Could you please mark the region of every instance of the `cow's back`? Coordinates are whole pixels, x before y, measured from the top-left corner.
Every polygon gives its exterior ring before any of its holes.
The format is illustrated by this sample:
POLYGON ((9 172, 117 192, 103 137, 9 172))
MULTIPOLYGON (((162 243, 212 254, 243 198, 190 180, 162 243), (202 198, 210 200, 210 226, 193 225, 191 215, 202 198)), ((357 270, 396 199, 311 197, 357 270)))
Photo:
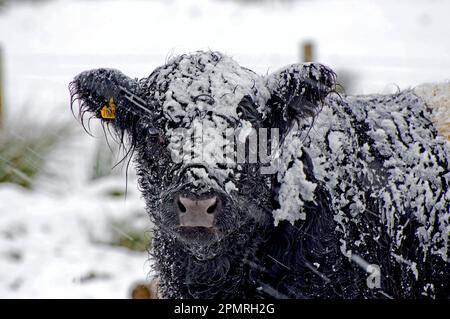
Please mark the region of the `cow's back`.
POLYGON ((449 143, 436 129, 430 109, 411 89, 397 94, 330 98, 314 121, 310 131, 307 123, 301 130, 306 152, 312 158, 314 177, 325 185, 330 194, 336 229, 340 243, 341 252, 363 272, 370 263, 381 270, 381 291, 388 296, 398 297, 429 296, 448 296, 450 281, 449 246, 450 220, 449 204, 450 200, 449 143))

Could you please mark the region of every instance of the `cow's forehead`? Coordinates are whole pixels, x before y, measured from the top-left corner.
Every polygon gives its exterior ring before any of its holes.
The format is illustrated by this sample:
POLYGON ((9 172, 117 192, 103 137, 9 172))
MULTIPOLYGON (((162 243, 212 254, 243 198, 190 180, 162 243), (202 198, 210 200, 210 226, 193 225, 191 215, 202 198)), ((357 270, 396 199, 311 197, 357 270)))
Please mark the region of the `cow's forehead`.
POLYGON ((263 119, 266 115, 266 102, 270 96, 265 84, 264 78, 250 70, 242 67, 231 58, 215 52, 198 52, 193 54, 180 56, 170 61, 158 70, 152 80, 154 87, 159 88, 155 97, 162 106, 165 117, 177 123, 183 121, 189 121, 198 116, 203 116, 208 113, 235 119, 239 119, 237 108, 243 97, 250 98, 263 119))
MULTIPOLYGON (((165 65, 159 68, 151 75, 146 83, 152 97, 162 109, 162 115, 173 124, 164 126, 164 133, 169 142, 168 147, 173 160, 183 164, 181 168, 193 164, 200 164, 214 171, 214 180, 223 183, 231 176, 237 178, 238 174, 232 171, 238 168, 238 164, 224 157, 220 150, 235 150, 226 134, 248 134, 252 124, 240 115, 239 107, 243 107, 241 102, 245 97, 246 105, 251 104, 252 109, 259 113, 258 118, 263 120, 267 115, 268 111, 266 103, 270 95, 265 83, 265 78, 248 69, 242 67, 231 58, 215 52, 197 52, 193 54, 180 56, 171 60, 165 65)), ((192 169, 187 175, 187 179, 194 182, 206 172, 200 169, 192 169)), ((202 177, 202 181, 207 184, 210 179, 209 175, 202 177)), ((233 185, 226 187, 236 189, 233 185)))

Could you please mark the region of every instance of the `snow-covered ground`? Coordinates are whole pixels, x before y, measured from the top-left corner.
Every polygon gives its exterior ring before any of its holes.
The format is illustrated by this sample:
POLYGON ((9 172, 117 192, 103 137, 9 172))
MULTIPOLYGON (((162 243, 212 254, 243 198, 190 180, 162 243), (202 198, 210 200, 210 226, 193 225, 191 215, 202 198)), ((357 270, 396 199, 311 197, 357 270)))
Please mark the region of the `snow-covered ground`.
POLYGON ((133 223, 134 228, 141 229, 149 235, 150 228, 137 193, 129 192, 127 201, 111 198, 105 194, 108 189, 125 185, 110 181, 87 186, 82 189, 74 190, 73 194, 58 195, 50 193, 28 191, 11 184, 0 184, 0 298, 125 298, 130 296, 130 289, 136 282, 145 280, 151 271, 147 253, 132 251, 126 248, 111 245, 112 239, 118 236, 127 236, 125 224, 133 223))
POLYGON ((76 133, 61 149, 50 156, 48 166, 55 170, 57 177, 51 181, 40 179, 39 187, 31 192, 9 184, 0 184, 0 297, 127 297, 133 281, 145 279, 150 270, 146 252, 140 253, 107 244, 115 233, 123 231, 112 225, 118 220, 136 223, 144 229, 150 229, 134 180, 130 180, 127 201, 104 195, 110 187, 124 187, 124 176, 117 176, 91 183, 87 172, 92 166, 94 147, 102 139, 97 126, 93 125, 97 140, 87 136, 71 116, 67 86, 73 76, 86 69, 101 67, 117 67, 131 77, 144 77, 171 56, 200 49, 212 49, 230 54, 241 64, 263 74, 300 60, 302 42, 313 40, 317 49, 315 60, 325 63, 339 72, 353 75, 354 83, 352 91, 356 93, 389 92, 414 86, 424 82, 450 80, 450 2, 445 0, 304 0, 285 2, 267 1, 259 5, 222 0, 169 0, 87 1, 56 0, 34 5, 26 4, 14 5, 0 12, 0 42, 4 56, 6 122, 11 127, 24 116, 43 123, 64 121, 74 126, 76 133), (63 164, 54 165, 55 158, 63 159, 63 164))

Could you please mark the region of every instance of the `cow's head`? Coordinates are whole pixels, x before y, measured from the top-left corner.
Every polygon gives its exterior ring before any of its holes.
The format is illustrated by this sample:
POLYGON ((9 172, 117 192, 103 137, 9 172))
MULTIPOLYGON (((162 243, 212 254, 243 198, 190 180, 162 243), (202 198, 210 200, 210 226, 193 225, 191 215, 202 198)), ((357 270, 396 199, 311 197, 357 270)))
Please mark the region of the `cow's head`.
POLYGON ((87 112, 112 128, 121 143, 126 143, 134 157, 139 178, 139 183, 152 218, 159 231, 171 237, 199 256, 207 258, 225 251, 230 242, 236 240, 250 240, 254 233, 272 224, 271 212, 276 198, 273 188, 273 170, 265 169, 270 165, 264 155, 276 153, 277 144, 272 141, 281 141, 295 122, 315 115, 322 101, 334 88, 335 75, 330 69, 318 64, 292 65, 280 71, 264 77, 240 66, 230 58, 216 52, 197 52, 175 58, 155 70, 148 78, 133 80, 114 69, 100 69, 83 72, 71 83, 72 101, 80 100, 80 116, 87 112))

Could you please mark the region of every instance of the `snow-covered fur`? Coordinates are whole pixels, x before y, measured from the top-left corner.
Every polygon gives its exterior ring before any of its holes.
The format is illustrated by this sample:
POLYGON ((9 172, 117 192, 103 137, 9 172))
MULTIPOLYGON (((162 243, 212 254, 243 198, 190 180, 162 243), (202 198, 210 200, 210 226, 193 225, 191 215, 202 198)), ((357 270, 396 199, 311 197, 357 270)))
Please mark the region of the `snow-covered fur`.
POLYGON ((222 53, 201 51, 174 58, 154 71, 148 78, 134 81, 116 70, 100 69, 80 73, 71 84, 72 103, 79 99, 81 119, 86 111, 112 128, 119 142, 128 147, 128 155, 133 155, 148 213, 156 226, 152 254, 159 277, 159 288, 162 296, 172 298, 391 298, 450 297, 449 235, 450 231, 449 146, 433 125, 430 109, 414 91, 410 90, 391 95, 342 97, 334 93, 335 73, 321 64, 294 64, 265 77, 240 66, 222 53), (223 133, 230 127, 245 139, 249 128, 279 128, 282 146, 272 149, 272 159, 278 169, 272 174, 263 174, 261 163, 238 163, 220 156, 219 147, 229 147, 223 133), (212 233, 203 229, 181 229, 174 207, 174 197, 180 194, 214 195, 219 197, 223 206, 215 221, 217 232, 212 233), (177 134, 179 127, 194 135, 199 130, 203 130, 202 149, 177 134), (102 118, 102 109, 113 101, 115 116, 102 118))

